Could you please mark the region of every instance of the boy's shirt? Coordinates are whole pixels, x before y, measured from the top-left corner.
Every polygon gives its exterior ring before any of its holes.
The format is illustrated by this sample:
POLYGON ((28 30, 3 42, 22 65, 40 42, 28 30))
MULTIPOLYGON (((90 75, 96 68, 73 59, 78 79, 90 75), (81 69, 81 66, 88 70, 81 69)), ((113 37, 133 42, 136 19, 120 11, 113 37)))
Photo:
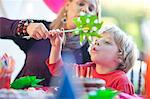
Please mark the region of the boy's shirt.
POLYGON ((121 91, 129 94, 132 95, 134 94, 134 88, 132 84, 128 79, 126 75, 123 71, 119 70, 116 70, 112 72, 105 74, 101 74, 97 73, 95 69, 94 68, 93 74, 93 78, 98 78, 102 79, 106 81, 106 87, 109 88, 113 88, 113 89, 121 91))
MULTIPOLYGON (((120 91, 127 93, 131 95, 135 94, 134 93, 134 88, 132 84, 128 79, 126 75, 123 71, 119 70, 116 70, 112 72, 105 74, 101 74, 97 73, 95 68, 94 69, 92 73, 92 76, 93 78, 97 78, 102 79, 106 81, 106 88, 110 88, 120 91)), ((46 62, 46 63, 49 69, 49 70, 53 76, 61 76, 61 72, 63 64, 63 62, 61 59, 59 60, 55 63, 53 64, 49 64, 47 59, 46 62)), ((80 65, 76 64, 78 65, 75 65, 75 66, 87 68, 89 67, 96 67, 94 66, 96 65, 92 62, 88 62, 88 63, 80 65)), ((82 72, 86 73, 86 71, 88 69, 84 69, 85 71, 82 72)))

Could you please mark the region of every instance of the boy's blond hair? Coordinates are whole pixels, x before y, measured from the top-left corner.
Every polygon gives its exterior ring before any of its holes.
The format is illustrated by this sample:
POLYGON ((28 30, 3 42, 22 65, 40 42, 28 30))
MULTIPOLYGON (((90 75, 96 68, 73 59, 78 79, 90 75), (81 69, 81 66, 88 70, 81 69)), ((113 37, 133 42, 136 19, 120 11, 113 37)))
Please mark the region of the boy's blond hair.
POLYGON ((129 36, 118 27, 114 25, 110 25, 102 27, 102 30, 101 28, 100 33, 108 32, 112 34, 116 44, 118 48, 119 52, 122 56, 122 64, 121 62, 117 69, 122 70, 126 73, 127 72, 134 66, 135 61, 137 58, 137 48, 135 44, 131 38, 130 36, 129 36))

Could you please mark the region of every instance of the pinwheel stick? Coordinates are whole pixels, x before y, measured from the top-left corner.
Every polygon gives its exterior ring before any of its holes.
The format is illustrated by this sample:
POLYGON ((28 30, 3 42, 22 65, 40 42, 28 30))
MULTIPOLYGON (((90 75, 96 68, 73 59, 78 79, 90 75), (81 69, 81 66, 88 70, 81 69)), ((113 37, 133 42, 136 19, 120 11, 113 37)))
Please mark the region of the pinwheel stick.
POLYGON ((87 30, 88 32, 89 28, 87 27, 83 27, 85 28, 79 28, 68 30, 64 30, 65 33, 70 32, 80 31, 83 30, 81 31, 86 31, 87 30))

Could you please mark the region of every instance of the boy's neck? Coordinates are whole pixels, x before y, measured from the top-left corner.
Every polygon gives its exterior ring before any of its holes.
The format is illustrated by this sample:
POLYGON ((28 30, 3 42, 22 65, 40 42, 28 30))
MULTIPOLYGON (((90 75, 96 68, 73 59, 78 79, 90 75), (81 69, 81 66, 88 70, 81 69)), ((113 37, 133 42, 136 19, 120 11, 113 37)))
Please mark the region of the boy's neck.
POLYGON ((115 70, 116 70, 116 67, 112 68, 108 67, 109 66, 104 66, 97 64, 96 65, 96 72, 100 74, 106 74, 115 70))

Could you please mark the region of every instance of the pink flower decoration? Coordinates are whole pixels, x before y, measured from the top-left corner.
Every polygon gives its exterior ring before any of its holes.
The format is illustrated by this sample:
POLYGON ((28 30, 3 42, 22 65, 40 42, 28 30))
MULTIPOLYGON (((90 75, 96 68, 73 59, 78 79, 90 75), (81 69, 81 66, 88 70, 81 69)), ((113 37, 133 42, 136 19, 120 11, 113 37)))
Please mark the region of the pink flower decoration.
POLYGON ((60 10, 64 5, 67 0, 44 0, 44 2, 54 13, 58 13, 60 10))

